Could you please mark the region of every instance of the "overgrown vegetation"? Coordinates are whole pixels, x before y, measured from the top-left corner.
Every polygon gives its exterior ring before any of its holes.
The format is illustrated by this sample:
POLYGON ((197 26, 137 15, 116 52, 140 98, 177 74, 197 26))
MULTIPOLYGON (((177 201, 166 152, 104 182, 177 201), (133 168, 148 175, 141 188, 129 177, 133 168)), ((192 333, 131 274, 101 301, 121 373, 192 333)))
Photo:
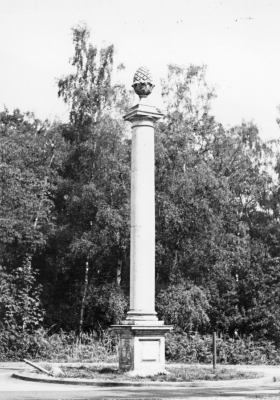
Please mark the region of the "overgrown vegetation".
MULTIPOLYGON (((265 340, 253 340, 252 337, 239 337, 234 339, 226 336, 217 338, 216 347, 217 345, 217 363, 222 364, 258 364, 275 365, 280 363, 280 352, 272 342, 265 340)), ((210 364, 213 359, 213 339, 211 335, 200 335, 196 333, 192 333, 188 334, 184 333, 179 334, 173 333, 168 333, 166 340, 166 359, 173 362, 192 363, 201 363, 210 364)))
MULTIPOLYGON (((74 331, 67 333, 62 331, 52 334, 42 328, 33 333, 27 333, 26 331, 16 332, 12 329, 6 328, 0 330, 0 359, 3 361, 20 361, 25 358, 40 361, 59 362, 57 363, 70 362, 94 362, 118 362, 118 337, 112 332, 104 331, 99 336, 94 332, 81 334, 78 339, 74 331)), ((240 338, 234 339, 227 337, 217 338, 217 364, 247 364, 255 365, 260 364, 275 365, 280 363, 280 352, 273 343, 266 340, 255 341, 250 338, 240 338)), ((173 333, 166 336, 166 358, 167 362, 173 362, 191 364, 212 364, 212 337, 209 335, 200 335, 197 333, 185 334, 187 333, 173 333)))
POLYGON ((143 376, 138 375, 132 376, 125 372, 121 372, 117 367, 111 366, 113 367, 103 366, 102 363, 98 366, 62 367, 63 377, 66 378, 76 378, 93 379, 101 381, 115 381, 122 380, 134 382, 148 381, 157 382, 192 382, 198 380, 221 380, 252 379, 262 377, 258 372, 246 371, 225 368, 217 368, 214 372, 211 367, 206 367, 194 366, 167 367, 168 374, 162 374, 143 376))
MULTIPOLYGON (((130 240, 129 224, 130 202, 130 130, 121 117, 132 104, 133 95, 120 83, 113 83, 112 76, 119 69, 114 66, 114 47, 110 46, 98 50, 89 43, 89 31, 84 25, 73 29, 74 55, 72 59, 73 73, 58 80, 59 95, 69 106, 69 124, 41 122, 32 114, 4 109, 0 114, 0 339, 1 359, 20 359, 26 357, 47 359, 60 354, 63 359, 93 359, 95 352, 101 360, 116 354, 115 344, 103 344, 103 332, 112 324, 120 322, 128 309, 130 240)), ((252 362, 277 363, 280 333, 280 260, 279 187, 280 157, 278 149, 279 141, 263 142, 254 123, 248 121, 226 130, 211 113, 211 102, 216 98, 215 90, 207 84, 205 66, 182 67, 170 64, 167 79, 162 79, 162 94, 165 101, 164 118, 156 125, 155 140, 156 174, 156 307, 159 317, 174 326, 176 333, 167 337, 167 358, 192 362, 210 362, 210 333, 217 330, 224 339, 218 342, 219 360, 226 363, 252 362), (193 339, 191 331, 198 332, 193 339)))
POLYGON ((53 362, 99 362, 103 361, 110 362, 117 361, 117 348, 118 344, 117 337, 112 333, 105 331, 98 337, 95 332, 81 334, 78 339, 74 331, 67 333, 62 331, 52 334, 42 328, 33 333, 29 333, 25 331, 15 332, 11 329, 0 329, 0 359, 3 361, 21 361, 25 358, 35 360, 43 360, 53 362))

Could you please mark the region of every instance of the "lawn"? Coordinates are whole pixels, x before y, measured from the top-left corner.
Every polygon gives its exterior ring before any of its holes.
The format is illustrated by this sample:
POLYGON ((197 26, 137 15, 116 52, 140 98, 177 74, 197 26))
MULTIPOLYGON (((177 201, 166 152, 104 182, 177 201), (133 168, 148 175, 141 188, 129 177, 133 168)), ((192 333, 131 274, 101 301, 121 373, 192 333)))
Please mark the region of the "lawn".
MULTIPOLYGON (((220 380, 252 379, 264 376, 257 372, 238 370, 238 368, 217 367, 215 370, 209 366, 192 366, 188 365, 172 366, 170 365, 166 367, 167 374, 161 374, 146 376, 132 375, 127 372, 120 372, 117 366, 105 366, 101 364, 100 365, 88 366, 89 365, 76 367, 62 366, 63 375, 60 377, 69 378, 75 378, 92 379, 100 381, 121 381, 125 380, 134 381, 143 381, 176 382, 192 382, 198 380, 206 380, 213 381, 220 380)), ((44 368, 51 371, 51 364, 45 364, 44 368)))

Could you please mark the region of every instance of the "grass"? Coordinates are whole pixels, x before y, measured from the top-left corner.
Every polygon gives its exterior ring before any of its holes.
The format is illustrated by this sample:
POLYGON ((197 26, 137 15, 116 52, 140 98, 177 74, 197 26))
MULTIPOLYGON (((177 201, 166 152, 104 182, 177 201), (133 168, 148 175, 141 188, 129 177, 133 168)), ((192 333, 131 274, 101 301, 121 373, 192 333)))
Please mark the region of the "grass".
MULTIPOLYGON (((34 361, 43 361, 55 363, 72 362, 91 363, 102 362, 113 363, 118 361, 118 338, 116 334, 107 330, 97 333, 93 331, 82 334, 78 342, 74 331, 68 332, 61 331, 52 334, 43 327, 31 334, 22 330, 15 335, 4 329, 0 330, 0 357, 2 361, 12 361, 25 358, 34 361)), ((274 343, 264 340, 253 341, 251 337, 235 339, 225 337, 217 339, 217 363, 221 365, 256 365, 260 364, 271 365, 280 365, 280 350, 274 343)), ((166 334, 166 361, 188 364, 200 364, 209 365, 212 361, 212 339, 211 335, 188 334, 184 333, 180 334, 175 332, 166 334)))
POLYGON ((252 379, 261 377, 260 373, 249 371, 244 371, 236 369, 229 369, 225 367, 217 367, 215 370, 211 367, 203 366, 182 366, 178 367, 173 367, 167 368, 171 374, 166 376, 170 382, 171 380, 178 381, 186 382, 198 380, 209 380, 213 381, 220 380, 229 380, 248 379, 252 379))
MULTIPOLYGON (((61 368, 64 374, 64 378, 74 378, 93 379, 101 381, 118 381, 127 380, 135 382, 141 381, 178 382, 192 382, 198 380, 208 380, 212 381, 221 380, 252 379, 261 377, 260 373, 249 371, 243 371, 236 369, 221 367, 219 367, 214 370, 210 367, 206 366, 188 366, 190 365, 175 367, 167 366, 166 371, 167 369, 168 374, 160 374, 142 377, 143 376, 132 376, 125 372, 120 372, 117 366, 105 366, 100 363, 100 365, 90 366, 71 367, 63 366, 61 368)), ((44 368, 49 369, 47 365, 44 365, 44 368)))
POLYGON ((37 342, 41 345, 40 351, 37 356, 30 357, 34 360, 47 361, 55 363, 68 362, 107 362, 112 363, 118 361, 117 337, 112 333, 105 331, 101 339, 95 332, 88 333, 84 333, 81 335, 81 339, 79 343, 77 343, 77 338, 74 331, 67 333, 61 331, 50 336, 46 335, 43 330, 39 341, 37 337, 37 342))

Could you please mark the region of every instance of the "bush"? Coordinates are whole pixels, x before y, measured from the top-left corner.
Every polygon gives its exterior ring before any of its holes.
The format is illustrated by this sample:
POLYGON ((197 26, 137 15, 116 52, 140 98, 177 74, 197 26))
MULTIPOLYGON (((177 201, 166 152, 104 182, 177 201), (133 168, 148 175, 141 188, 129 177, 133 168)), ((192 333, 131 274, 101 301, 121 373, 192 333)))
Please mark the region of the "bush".
POLYGON ((44 313, 40 299, 42 287, 36 283, 36 278, 37 272, 31 269, 31 256, 27 255, 21 266, 17 268, 10 274, 0 265, 0 317, 4 324, 13 329, 18 331, 24 330, 31 331, 39 327, 41 322, 43 321, 44 313))
MULTIPOLYGON (((117 361, 118 351, 118 337, 114 332, 102 331, 102 335, 96 332, 82 333, 79 343, 77 337, 74 331, 67 333, 62 331, 50 335, 48 331, 41 328, 31 334, 23 330, 14 330, 13 328, 0 326, 0 361, 18 361, 24 358, 35 360, 41 360, 55 362, 108 362, 117 361)), ((227 337, 222 338, 217 338, 217 363, 222 364, 262 364, 273 365, 280 364, 280 352, 272 342, 262 340, 254 341, 249 338, 242 338, 234 339, 227 337)), ((191 364, 195 363, 210 364, 212 361, 212 336, 208 335, 202 336, 196 333, 182 333, 174 332, 166 334, 166 360, 172 362, 178 362, 191 364)))
POLYGON ((85 321, 84 326, 99 332, 100 328, 105 330, 108 326, 120 323, 125 317, 125 313, 127 310, 128 302, 121 288, 117 285, 108 283, 103 285, 99 287, 89 287, 87 299, 87 304, 85 321))
POLYGON ((156 302, 156 309, 159 315, 159 318, 164 320, 166 324, 174 325, 175 328, 184 331, 201 330, 206 328, 209 322, 209 319, 207 315, 207 311, 209 308, 209 303, 203 290, 196 286, 194 286, 188 289, 182 284, 178 284, 176 285, 170 285, 167 289, 163 290, 157 295, 156 302))
MULTIPOLYGON (((216 347, 217 345, 217 363, 224 364, 263 364, 274 365, 280 363, 280 350, 271 342, 263 340, 257 340, 253 341, 250 337, 234 339, 227 337, 222 338, 217 338, 216 347)), ((189 334, 175 332, 166 334, 166 360, 187 363, 212 363, 212 346, 213 340, 211 335, 206 335, 202 336, 196 333, 189 334)))
POLYGON ((96 332, 88 333, 83 333, 78 344, 77 337, 74 331, 68 333, 61 331, 55 334, 49 335, 47 330, 41 328, 32 334, 22 330, 15 331, 7 327, 0 329, 0 361, 18 361, 24 358, 35 360, 43 360, 55 362, 81 362, 116 361, 117 357, 117 351, 118 341, 115 334, 107 331, 103 331, 102 337, 97 338, 96 332))
POLYGON ((0 361, 18 361, 24 358, 29 358, 36 359, 39 357, 46 357, 48 353, 49 345, 47 341, 42 334, 42 329, 36 332, 30 333, 25 330, 20 329, 5 325, 0 328, 0 361))

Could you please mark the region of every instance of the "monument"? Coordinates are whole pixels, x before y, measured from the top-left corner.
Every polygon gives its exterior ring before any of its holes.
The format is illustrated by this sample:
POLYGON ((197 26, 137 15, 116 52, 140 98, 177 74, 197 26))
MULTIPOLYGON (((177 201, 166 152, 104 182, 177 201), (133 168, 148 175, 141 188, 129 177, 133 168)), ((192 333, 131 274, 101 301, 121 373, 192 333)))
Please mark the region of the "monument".
POLYGON ((155 310, 155 194, 154 171, 154 123, 163 116, 154 106, 149 105, 147 98, 154 86, 149 70, 145 67, 141 67, 136 71, 132 85, 135 91, 139 96, 139 103, 130 109, 123 119, 132 123, 132 149, 131 172, 131 238, 130 261, 130 309, 125 320, 119 325, 110 327, 119 333, 119 369, 124 370, 130 370, 136 373, 157 373, 165 371, 165 334, 173 327, 164 325, 163 321, 158 320, 155 310))

